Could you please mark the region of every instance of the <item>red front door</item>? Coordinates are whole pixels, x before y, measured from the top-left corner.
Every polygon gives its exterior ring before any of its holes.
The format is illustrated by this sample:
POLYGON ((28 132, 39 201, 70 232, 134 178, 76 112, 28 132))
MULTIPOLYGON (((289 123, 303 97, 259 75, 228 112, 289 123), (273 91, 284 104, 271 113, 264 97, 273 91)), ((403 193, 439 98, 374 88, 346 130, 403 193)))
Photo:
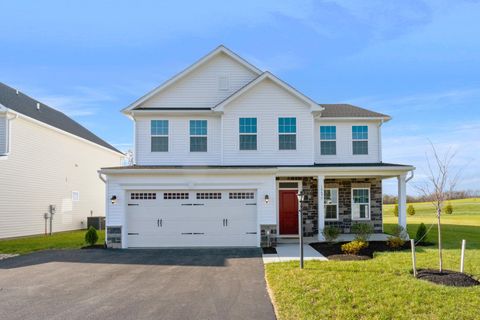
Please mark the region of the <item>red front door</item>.
POLYGON ((298 207, 297 190, 279 190, 279 210, 280 230, 280 234, 287 235, 294 235, 298 234, 298 207))

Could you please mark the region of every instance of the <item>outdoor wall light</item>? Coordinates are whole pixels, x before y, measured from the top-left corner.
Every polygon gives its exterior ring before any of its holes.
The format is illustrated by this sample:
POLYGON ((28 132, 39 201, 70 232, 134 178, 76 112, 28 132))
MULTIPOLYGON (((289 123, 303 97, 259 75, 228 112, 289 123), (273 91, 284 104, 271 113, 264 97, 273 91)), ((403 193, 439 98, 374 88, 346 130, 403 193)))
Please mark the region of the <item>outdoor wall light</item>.
POLYGON ((113 195, 110 199, 112 204, 116 204, 117 200, 117 196, 115 195, 113 195))
POLYGON ((269 202, 269 196, 267 193, 264 198, 266 204, 270 203, 269 202))
POLYGON ((297 198, 299 202, 303 202, 305 199, 305 195, 303 191, 304 190, 300 191, 297 195, 297 198))

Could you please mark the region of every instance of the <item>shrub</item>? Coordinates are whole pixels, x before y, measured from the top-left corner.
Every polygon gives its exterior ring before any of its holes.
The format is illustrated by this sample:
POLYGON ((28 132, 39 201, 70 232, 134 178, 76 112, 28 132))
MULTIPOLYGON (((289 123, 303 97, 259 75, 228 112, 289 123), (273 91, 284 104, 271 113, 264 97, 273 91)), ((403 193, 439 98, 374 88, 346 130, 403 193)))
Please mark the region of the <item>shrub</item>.
POLYGON ((409 205, 408 206, 407 211, 408 215, 412 216, 415 215, 416 211, 415 213, 415 209, 413 205, 411 204, 409 205))
POLYGON ((352 231, 355 235, 355 240, 364 241, 362 242, 367 242, 370 236, 373 232, 373 228, 371 224, 363 223, 357 223, 353 225, 352 226, 352 231))
POLYGON ((394 216, 398 217, 398 204, 395 204, 393 211, 394 216))
POLYGON ((393 230, 393 233, 392 233, 394 237, 397 237, 404 240, 406 237, 407 233, 405 228, 400 225, 396 225, 393 230))
POLYGON ((427 238, 427 229, 424 223, 421 223, 418 228, 416 233, 415 240, 420 243, 425 243, 427 238))
POLYGON ((358 240, 354 240, 350 242, 342 245, 341 248, 342 252, 346 253, 344 254, 358 255, 358 254, 360 251, 361 250, 368 247, 368 243, 366 241, 358 240))
POLYGON ((322 234, 327 242, 331 242, 335 241, 338 237, 340 233, 340 229, 337 228, 332 226, 327 226, 322 230, 322 234))
POLYGON ((452 214, 453 212, 453 205, 452 207, 451 203, 448 203, 446 207, 445 208, 445 213, 448 214, 452 214))
POLYGON ((98 241, 98 237, 97 230, 92 226, 90 226, 85 235, 85 242, 91 246, 92 246, 98 241))
POLYGON ((401 237, 395 236, 390 236, 389 238, 388 236, 387 244, 390 248, 395 249, 397 249, 403 246, 405 242, 401 237))

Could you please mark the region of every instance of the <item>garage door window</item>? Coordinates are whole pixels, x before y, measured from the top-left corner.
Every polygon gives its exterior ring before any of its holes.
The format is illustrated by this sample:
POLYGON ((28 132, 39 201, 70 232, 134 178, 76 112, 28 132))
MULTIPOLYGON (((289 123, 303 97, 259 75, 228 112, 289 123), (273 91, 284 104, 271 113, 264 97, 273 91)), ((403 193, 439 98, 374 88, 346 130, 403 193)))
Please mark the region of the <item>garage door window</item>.
POLYGON ((196 193, 196 199, 220 199, 222 198, 222 194, 220 193, 213 192, 211 193, 196 193))
POLYGON ((230 192, 229 195, 229 199, 254 199, 254 193, 252 192, 230 192))
POLYGON ((189 199, 189 193, 164 193, 164 199, 167 200, 184 199, 189 199))
POLYGON ((156 198, 156 193, 131 193, 130 198, 131 196, 131 200, 155 200, 156 198))

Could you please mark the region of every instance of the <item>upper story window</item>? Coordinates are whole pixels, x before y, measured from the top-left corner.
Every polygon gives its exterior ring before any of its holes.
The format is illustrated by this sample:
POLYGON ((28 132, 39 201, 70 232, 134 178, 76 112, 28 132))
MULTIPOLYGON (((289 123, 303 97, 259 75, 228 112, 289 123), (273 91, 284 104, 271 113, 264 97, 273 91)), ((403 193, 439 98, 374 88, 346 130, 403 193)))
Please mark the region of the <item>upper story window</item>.
POLYGON ((296 150, 296 118, 292 117, 286 118, 279 118, 278 121, 279 143, 279 150, 296 150))
POLYGON ((352 188, 352 220, 366 220, 370 219, 370 188, 352 188))
POLYGON ((337 220, 338 218, 338 188, 325 188, 324 191, 324 198, 325 216, 325 220, 337 220))
POLYGON ((320 147, 321 155, 336 155, 336 126, 320 126, 320 147))
POLYGON ((190 120, 190 152, 207 152, 207 120, 190 120))
POLYGON ((151 152, 168 152, 168 146, 169 142, 168 140, 169 124, 168 120, 151 120, 151 152))
POLYGON ((257 150, 257 118, 239 118, 239 146, 240 150, 257 150))
POLYGON ((367 155, 368 153, 368 126, 352 126, 352 144, 353 154, 356 155, 367 155))

